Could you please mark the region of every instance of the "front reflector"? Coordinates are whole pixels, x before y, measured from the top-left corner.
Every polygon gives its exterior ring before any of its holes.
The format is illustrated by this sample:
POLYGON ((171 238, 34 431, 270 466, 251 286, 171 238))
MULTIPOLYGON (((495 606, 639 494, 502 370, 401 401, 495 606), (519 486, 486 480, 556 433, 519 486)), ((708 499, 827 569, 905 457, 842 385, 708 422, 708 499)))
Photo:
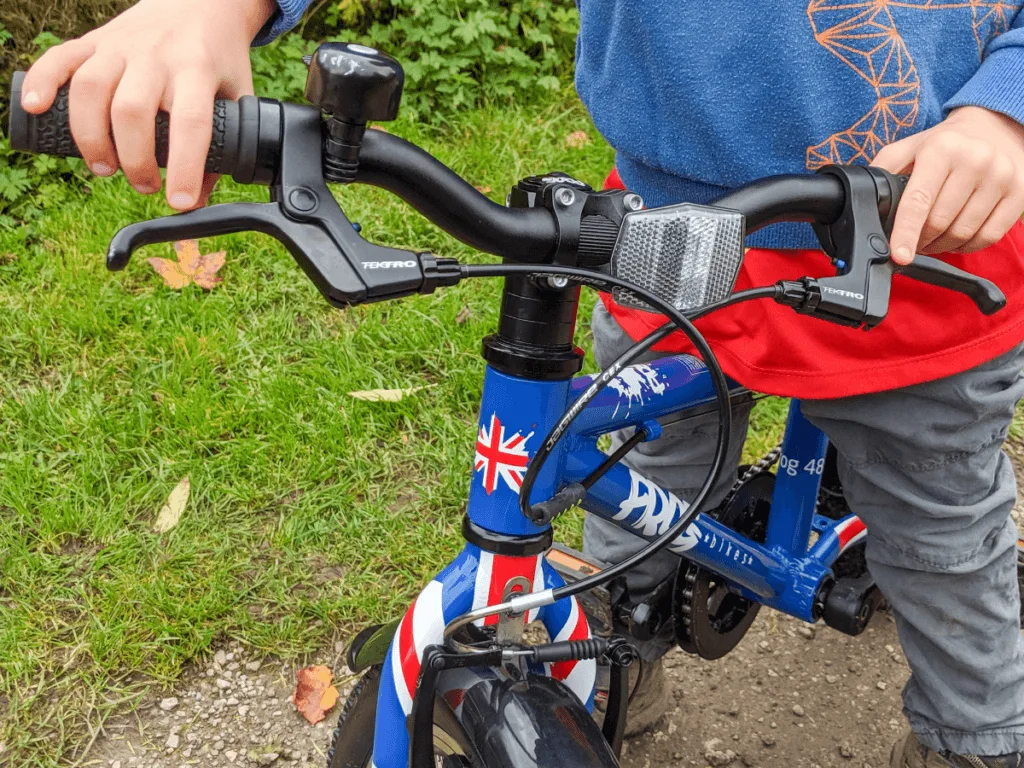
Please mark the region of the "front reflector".
MULTIPOLYGON (((631 282, 655 294, 681 311, 693 310, 726 298, 732 291, 744 253, 745 221, 741 214, 724 209, 687 203, 674 206, 631 212, 625 216, 611 257, 611 271, 614 276, 631 282)), ((615 288, 612 296, 622 305, 653 311, 651 307, 627 290, 615 288)))

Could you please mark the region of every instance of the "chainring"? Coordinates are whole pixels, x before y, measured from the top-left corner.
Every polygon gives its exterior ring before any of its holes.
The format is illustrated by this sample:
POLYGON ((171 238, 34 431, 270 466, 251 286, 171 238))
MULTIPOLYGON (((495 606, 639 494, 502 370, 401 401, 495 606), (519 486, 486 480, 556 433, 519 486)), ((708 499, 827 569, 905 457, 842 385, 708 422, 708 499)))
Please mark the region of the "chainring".
MULTIPOLYGON (((722 577, 702 566, 683 560, 677 572, 673 592, 673 612, 677 644, 684 650, 709 660, 719 659, 733 650, 750 628, 761 606, 733 592, 722 577)), ((769 472, 759 472, 746 480, 735 489, 712 516, 731 529, 757 543, 765 542, 775 475, 769 472)))

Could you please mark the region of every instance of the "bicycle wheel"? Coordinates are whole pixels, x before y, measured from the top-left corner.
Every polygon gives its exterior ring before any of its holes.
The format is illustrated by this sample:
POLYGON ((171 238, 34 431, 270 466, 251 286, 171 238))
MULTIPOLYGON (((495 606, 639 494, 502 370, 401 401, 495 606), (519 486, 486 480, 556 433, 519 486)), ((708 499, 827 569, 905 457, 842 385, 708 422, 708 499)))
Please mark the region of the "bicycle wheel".
MULTIPOLYGON (((381 668, 376 666, 368 670, 354 688, 346 701, 333 734, 327 757, 327 768, 368 768, 371 762, 373 748, 377 701, 380 684, 381 668)), ((464 731, 446 702, 439 698, 435 700, 434 717, 434 751, 436 768, 469 768, 475 764, 470 757, 472 750, 464 731)))

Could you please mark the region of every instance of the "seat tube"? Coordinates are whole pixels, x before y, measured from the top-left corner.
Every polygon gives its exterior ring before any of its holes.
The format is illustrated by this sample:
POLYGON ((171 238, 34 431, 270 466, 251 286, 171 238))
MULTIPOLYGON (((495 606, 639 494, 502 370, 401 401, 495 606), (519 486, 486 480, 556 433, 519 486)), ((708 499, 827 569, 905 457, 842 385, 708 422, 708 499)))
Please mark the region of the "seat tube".
POLYGON ((766 542, 767 549, 780 549, 795 557, 806 555, 828 444, 828 438, 802 415, 799 401, 795 399, 791 401, 773 495, 766 542))

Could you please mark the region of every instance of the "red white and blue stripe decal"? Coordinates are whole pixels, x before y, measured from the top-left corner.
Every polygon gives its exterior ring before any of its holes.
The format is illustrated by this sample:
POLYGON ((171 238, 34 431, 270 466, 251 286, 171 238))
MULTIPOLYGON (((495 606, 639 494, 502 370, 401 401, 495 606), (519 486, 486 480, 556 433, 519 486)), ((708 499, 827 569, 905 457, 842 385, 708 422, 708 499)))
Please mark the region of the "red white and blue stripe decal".
POLYGON ((867 533, 866 525, 856 516, 849 516, 837 524, 834 529, 839 539, 839 550, 840 555, 850 547, 860 542, 866 537, 867 533))
MULTIPOLYGON (((406 720, 411 713, 423 655, 428 646, 441 643, 447 622, 471 609, 500 603, 510 578, 523 577, 530 583, 530 593, 561 586, 561 578, 542 556, 514 557, 485 552, 468 543, 455 561, 425 587, 403 617, 391 645, 388 660, 382 671, 375 736, 373 766, 380 768, 407 768, 409 744, 406 720)), ((588 639, 591 635, 587 620, 574 597, 529 612, 523 621, 542 620, 552 641, 588 639)), ((564 682, 585 705, 592 707, 597 661, 585 660, 546 664, 544 672, 564 682)), ((474 681, 473 675, 445 673, 441 683, 441 693, 458 712, 466 691, 474 681)), ((497 623, 497 617, 489 617, 484 624, 497 623)))

